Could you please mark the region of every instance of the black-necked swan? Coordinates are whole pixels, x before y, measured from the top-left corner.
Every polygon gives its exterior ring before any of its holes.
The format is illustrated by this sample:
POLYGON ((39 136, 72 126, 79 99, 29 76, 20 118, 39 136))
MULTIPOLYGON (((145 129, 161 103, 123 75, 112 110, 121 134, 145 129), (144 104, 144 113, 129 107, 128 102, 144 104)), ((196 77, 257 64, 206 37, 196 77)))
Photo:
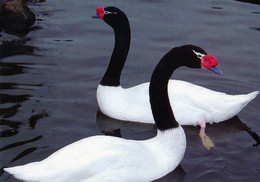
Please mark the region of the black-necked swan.
POLYGON ((149 90, 149 101, 150 105, 157 129, 157 135, 151 139, 145 140, 130 140, 109 136, 94 136, 83 139, 69 145, 59 150, 45 159, 39 162, 35 162, 20 166, 3 169, 13 175, 18 179, 30 182, 48 182, 52 181, 59 182, 74 182, 97 181, 121 182, 144 181, 151 181, 164 176, 176 168, 181 161, 184 155, 186 147, 186 137, 183 129, 175 119, 174 114, 171 108, 167 89, 168 82, 174 70, 181 66, 186 66, 192 68, 200 68, 212 61, 212 57, 198 57, 196 53, 205 53, 202 49, 196 46, 188 45, 174 48, 165 55, 160 61, 156 67, 152 75, 149 90))
MULTIPOLYGON (((112 118, 123 120, 147 123, 154 123, 152 112, 150 108, 148 90, 149 86, 149 82, 144 83, 130 88, 122 88, 120 84, 120 76, 128 54, 131 36, 128 19, 124 12, 115 7, 98 7, 93 18, 97 18, 102 19, 113 28, 115 35, 115 43, 113 52, 107 69, 97 89, 97 100, 99 108, 104 114, 112 118)), ((176 118, 180 125, 195 125, 199 124, 201 127, 201 134, 203 134, 205 129, 206 123, 216 123, 230 119, 236 115, 252 100, 256 97, 259 92, 256 91, 249 94, 237 95, 230 95, 220 92, 213 91, 206 88, 183 81, 177 80, 170 80, 168 86, 169 99, 176 118)), ((210 56, 204 51, 199 52, 193 52, 199 57, 210 56)), ((205 66, 221 75, 223 72, 214 69, 211 64, 205 66)))

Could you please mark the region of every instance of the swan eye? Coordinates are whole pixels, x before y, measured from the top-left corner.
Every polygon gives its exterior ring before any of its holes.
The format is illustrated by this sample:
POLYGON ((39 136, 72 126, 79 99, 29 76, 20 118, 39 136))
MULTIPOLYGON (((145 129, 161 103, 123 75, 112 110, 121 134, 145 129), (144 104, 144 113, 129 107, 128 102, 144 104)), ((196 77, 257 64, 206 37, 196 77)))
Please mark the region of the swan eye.
POLYGON ((117 12, 104 11, 105 16, 106 15, 113 14, 117 14, 117 12))
POLYGON ((196 50, 192 50, 195 54, 197 57, 198 58, 200 59, 204 56, 206 55, 199 52, 194 51, 196 50))

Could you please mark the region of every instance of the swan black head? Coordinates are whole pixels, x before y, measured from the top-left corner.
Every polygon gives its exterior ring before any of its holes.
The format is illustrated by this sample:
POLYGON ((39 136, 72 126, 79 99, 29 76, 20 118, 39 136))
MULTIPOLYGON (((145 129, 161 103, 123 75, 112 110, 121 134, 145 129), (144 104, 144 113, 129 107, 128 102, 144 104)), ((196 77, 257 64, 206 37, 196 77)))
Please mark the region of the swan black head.
POLYGON ((150 99, 151 107, 154 119, 158 129, 161 130, 165 130, 178 127, 179 125, 175 119, 174 114, 171 107, 168 95, 168 82, 173 72, 179 67, 184 66, 191 68, 206 68, 213 71, 221 76, 222 71, 216 67, 218 63, 217 59, 212 55, 208 53, 199 47, 192 45, 183 45, 185 46, 176 47, 171 50, 166 54, 163 57, 159 62, 153 72, 151 79, 149 90, 150 99))
MULTIPOLYGON (((218 65, 218 61, 215 56, 212 55, 207 53, 206 51, 199 47, 194 45, 185 45, 183 46, 182 46, 174 48, 164 56, 168 56, 166 57, 172 56, 172 58, 179 59, 177 58, 175 57, 180 57, 178 58, 183 61, 179 62, 180 66, 185 66, 191 68, 205 68, 210 70, 220 75, 222 75, 223 74, 221 70, 216 67, 218 65)), ((170 58, 168 58, 168 60, 173 60, 170 58)))
POLYGON ((126 26, 128 29, 129 25, 129 22, 127 17, 124 12, 119 9, 120 8, 114 7, 101 7, 103 6, 96 8, 96 14, 91 17, 95 18, 102 19, 115 30, 121 30, 125 28, 126 26))

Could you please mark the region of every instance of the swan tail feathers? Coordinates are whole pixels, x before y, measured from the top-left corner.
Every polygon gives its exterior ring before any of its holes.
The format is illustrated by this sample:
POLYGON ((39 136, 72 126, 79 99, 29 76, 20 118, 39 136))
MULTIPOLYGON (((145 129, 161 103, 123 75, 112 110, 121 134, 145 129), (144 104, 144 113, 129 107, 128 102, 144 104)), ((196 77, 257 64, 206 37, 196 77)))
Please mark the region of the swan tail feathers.
POLYGON ((21 167, 11 167, 9 168, 4 168, 4 171, 7 172, 12 175, 16 178, 20 180, 27 180, 23 177, 25 174, 24 175, 22 171, 24 170, 21 170, 21 167))
POLYGON ((259 91, 255 91, 248 94, 238 95, 234 95, 234 96, 230 102, 230 106, 229 104, 227 109, 226 107, 227 114, 228 113, 227 115, 223 115, 224 117, 220 120, 223 121, 229 119, 233 117, 238 114, 241 110, 247 106, 249 102, 251 102, 259 93, 259 91))
POLYGON ((248 95, 250 99, 249 98, 250 101, 254 99, 260 92, 260 91, 255 91, 248 94, 248 95))
POLYGON ((255 98, 260 92, 259 91, 255 91, 253 92, 252 92, 248 94, 244 95, 244 97, 241 97, 242 101, 241 99, 241 103, 243 106, 244 107, 250 102, 254 99, 255 99, 255 98))
POLYGON ((256 97, 260 92, 259 91, 255 91, 248 94, 242 96, 244 97, 241 97, 241 100, 239 101, 240 103, 240 110, 239 111, 243 109, 244 107, 248 105, 248 103, 252 101, 252 100, 256 98, 256 97))
POLYGON ((19 166, 7 168, 4 168, 4 171, 7 172, 12 175, 17 179, 24 181, 30 182, 31 181, 36 181, 34 172, 36 172, 35 168, 32 166, 25 165, 23 166, 19 166))

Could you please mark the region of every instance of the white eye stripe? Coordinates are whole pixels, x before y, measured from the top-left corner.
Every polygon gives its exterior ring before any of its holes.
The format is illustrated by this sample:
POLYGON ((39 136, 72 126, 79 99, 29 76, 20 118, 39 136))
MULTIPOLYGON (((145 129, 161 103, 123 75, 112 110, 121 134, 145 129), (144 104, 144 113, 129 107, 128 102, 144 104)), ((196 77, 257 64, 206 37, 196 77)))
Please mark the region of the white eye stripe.
POLYGON ((105 11, 104 12, 105 15, 110 14, 117 14, 117 12, 113 12, 105 11))
POLYGON ((194 51, 196 50, 192 50, 197 56, 200 60, 203 56, 204 56, 206 55, 201 53, 194 51))

